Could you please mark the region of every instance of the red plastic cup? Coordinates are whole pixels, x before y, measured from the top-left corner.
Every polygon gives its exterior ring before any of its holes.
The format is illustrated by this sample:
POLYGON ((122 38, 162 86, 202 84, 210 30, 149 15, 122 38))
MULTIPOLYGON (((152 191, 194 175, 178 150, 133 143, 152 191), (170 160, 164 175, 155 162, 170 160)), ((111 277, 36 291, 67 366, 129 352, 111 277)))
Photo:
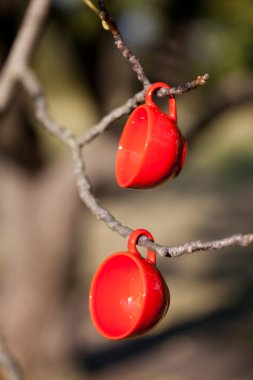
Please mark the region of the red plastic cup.
POLYGON ((118 252, 112 255, 105 260, 98 269, 93 279, 90 290, 90 299, 89 303, 91 318, 97 330, 105 337, 109 339, 116 340, 123 339, 139 335, 145 332, 155 325, 166 313, 169 307, 170 297, 168 288, 160 272, 156 267, 156 254, 148 250, 146 259, 142 257, 136 248, 136 244, 140 235, 145 235, 153 241, 152 235, 147 231, 143 229, 138 229, 131 234, 128 241, 128 252, 118 252))
POLYGON ((156 82, 150 86, 146 93, 146 99, 145 104, 141 105, 134 110, 129 117, 124 127, 118 146, 116 158, 116 179, 118 184, 124 188, 151 188, 170 178, 175 178, 180 172, 184 165, 187 152, 187 144, 177 125, 176 101, 174 96, 170 96, 168 101, 169 105, 169 114, 163 113, 152 100, 153 92, 163 87, 171 88, 164 82, 156 82))

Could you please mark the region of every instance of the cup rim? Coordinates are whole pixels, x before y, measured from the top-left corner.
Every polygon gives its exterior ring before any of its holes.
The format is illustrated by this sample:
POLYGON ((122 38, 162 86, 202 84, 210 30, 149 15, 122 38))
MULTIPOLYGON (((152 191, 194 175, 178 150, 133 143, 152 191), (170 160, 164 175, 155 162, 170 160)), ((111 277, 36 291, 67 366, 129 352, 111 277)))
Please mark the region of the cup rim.
POLYGON ((151 130, 152 128, 151 121, 154 117, 152 113, 158 109, 157 105, 152 105, 142 104, 135 109, 128 118, 121 136, 117 151, 116 168, 117 178, 118 184, 122 187, 130 187, 135 186, 136 179, 139 175, 144 164, 146 160, 148 152, 150 150, 149 146, 148 141, 153 141, 150 138, 151 130), (132 119, 136 117, 136 114, 142 109, 144 109, 147 115, 147 132, 145 137, 144 142, 145 149, 143 149, 140 160, 132 174, 127 180, 123 180, 121 175, 117 174, 119 173, 118 167, 119 167, 118 159, 118 155, 120 143, 122 138, 125 138, 123 134, 129 134, 128 129, 132 119))
POLYGON ((148 298, 148 290, 145 279, 142 266, 140 263, 140 260, 145 260, 145 263, 148 263, 156 268, 156 265, 147 259, 143 258, 139 253, 137 254, 132 253, 125 251, 127 252, 117 252, 109 256, 99 267, 96 272, 94 276, 90 287, 89 300, 89 304, 92 320, 97 329, 101 334, 103 336, 109 339, 114 340, 118 340, 133 336, 139 333, 135 330, 139 324, 143 317, 146 303, 148 298), (125 256, 129 258, 134 261, 138 268, 140 272, 143 284, 143 290, 145 294, 144 302, 139 316, 132 327, 122 334, 114 335, 107 332, 102 328, 97 320, 96 315, 94 308, 94 289, 97 281, 103 269, 108 262, 114 258, 119 256, 125 256))

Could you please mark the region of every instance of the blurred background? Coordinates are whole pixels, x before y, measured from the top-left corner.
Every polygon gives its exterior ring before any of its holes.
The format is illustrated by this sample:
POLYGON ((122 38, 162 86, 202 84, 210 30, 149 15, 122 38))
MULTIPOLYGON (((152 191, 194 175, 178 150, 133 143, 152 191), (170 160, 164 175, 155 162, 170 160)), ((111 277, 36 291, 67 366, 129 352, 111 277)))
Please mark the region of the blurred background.
MULTIPOLYGON (((0 120, 0 334, 23 367, 28 379, 75 380, 79 379, 188 380, 198 379, 215 380, 248 380, 253 378, 253 248, 234 247, 217 252, 196 253, 176 259, 158 258, 158 265, 171 291, 171 304, 167 316, 151 332, 140 338, 118 342, 105 341, 95 330, 89 317, 88 296, 90 282, 98 265, 111 253, 126 249, 126 242, 93 217, 78 198, 70 153, 54 138, 43 131, 35 121, 29 100, 19 88, 11 108, 0 120)), ((130 0, 123 2, 113 0, 107 3, 108 9, 116 20, 126 42, 140 60, 150 81, 165 81, 172 86, 184 83, 208 72, 211 78, 205 86, 177 98, 179 125, 183 133, 188 136, 189 152, 184 169, 178 178, 152 190, 126 190, 118 188, 113 174, 117 143, 126 118, 114 123, 111 129, 85 149, 87 170, 96 196, 122 223, 134 228, 147 228, 160 244, 172 246, 195 240, 219 239, 237 233, 252 232, 253 210, 253 4, 251 0, 227 1, 130 0)), ((32 65, 44 87, 51 112, 57 121, 76 133, 82 133, 112 109, 120 105, 141 88, 134 74, 115 46, 111 35, 102 28, 99 19, 79 0, 53 0, 51 11, 40 42, 34 54, 32 65)), ((21 0, 0 0, 0 66, 4 62, 17 32, 28 2, 21 0)), ((165 99, 160 107, 167 107, 165 99)))

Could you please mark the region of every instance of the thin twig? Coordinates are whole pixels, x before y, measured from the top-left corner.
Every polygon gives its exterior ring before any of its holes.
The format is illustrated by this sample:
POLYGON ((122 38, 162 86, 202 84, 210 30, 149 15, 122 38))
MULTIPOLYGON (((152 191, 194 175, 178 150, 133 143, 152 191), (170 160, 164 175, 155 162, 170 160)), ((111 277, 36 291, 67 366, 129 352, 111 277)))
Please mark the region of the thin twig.
MULTIPOLYGON (((28 69, 24 69, 22 74, 19 79, 35 104, 35 112, 37 119, 41 122, 43 126, 47 125, 50 132, 59 138, 64 143, 71 146, 74 135, 67 129, 59 125, 51 116, 48 111, 47 103, 40 84, 34 72, 28 69)), ((92 127, 85 133, 77 138, 78 145, 85 145, 91 142, 99 135, 106 131, 112 123, 123 116, 128 114, 140 103, 145 100, 145 89, 136 94, 121 106, 113 110, 92 127)), ((190 91, 189 83, 192 84, 192 90, 201 84, 196 85, 196 80, 188 82, 184 85, 179 85, 168 90, 167 93, 172 94, 178 93, 182 94, 185 92, 190 91)), ((162 96, 167 96, 167 94, 162 94, 162 96)), ((198 78, 203 78, 199 76, 198 78)))
POLYGON ((155 250, 157 253, 164 257, 173 257, 173 258, 181 256, 185 254, 190 254, 195 252, 204 251, 215 251, 234 246, 240 246, 245 247, 253 243, 253 232, 248 234, 237 234, 217 240, 204 242, 205 241, 195 241, 181 245, 170 247, 156 245, 155 250))
MULTIPOLYGON (((93 195, 90 182, 85 172, 85 168, 81 148, 77 143, 76 146, 72 149, 75 166, 75 171, 77 178, 77 186, 79 191, 79 195, 81 199, 90 210, 97 218, 105 223, 112 231, 116 232, 122 237, 127 239, 133 230, 128 227, 121 224, 111 213, 101 206, 98 200, 93 195)), ((235 235, 218 240, 205 242, 201 241, 196 241, 173 247, 163 246, 151 241, 146 236, 141 236, 138 241, 138 244, 151 250, 164 257, 173 257, 173 258, 199 251, 213 251, 228 247, 239 245, 245 247, 253 242, 253 234, 237 234, 235 235)))
POLYGON ((34 72, 30 69, 24 69, 22 73, 18 78, 21 83, 33 102, 35 115, 36 118, 44 128, 60 140, 67 146, 72 147, 75 136, 71 131, 63 127, 56 122, 50 114, 48 108, 46 99, 43 92, 41 84, 39 82, 37 77, 34 72))
POLYGON ((37 41, 41 31, 50 6, 51 0, 31 0, 28 7, 21 26, 12 47, 8 57, 2 70, 2 73, 0 77, 0 114, 9 105, 13 92, 16 83, 17 77, 29 63, 37 41))
POLYGON ((94 12, 98 14, 102 22, 103 27, 111 32, 114 39, 116 47, 119 49, 125 59, 126 58, 128 60, 133 70, 137 75, 138 80, 143 84, 144 90, 151 84, 145 73, 143 68, 138 59, 132 52, 126 44, 119 30, 117 25, 112 17, 108 12, 105 5, 104 1, 99 0, 99 12, 97 13, 95 6, 88 0, 83 0, 94 12))
POLYGON ((157 96, 164 97, 164 96, 175 95, 181 95, 192 90, 204 85, 207 81, 209 78, 209 74, 204 74, 203 76, 199 76, 194 80, 186 83, 182 85, 177 86, 170 89, 166 88, 164 88, 160 89, 157 93, 157 96))
POLYGON ((83 202, 88 208, 97 218, 105 223, 111 230, 116 232, 120 234, 123 238, 127 238, 132 231, 129 227, 122 225, 109 211, 102 207, 97 199, 93 196, 91 184, 85 171, 85 167, 81 148, 77 143, 72 149, 73 155, 73 159, 75 166, 75 172, 77 180, 77 185, 80 197, 83 202))
POLYGON ((14 358, 8 350, 4 342, 0 336, 0 367, 2 367, 5 371, 8 380, 24 380, 24 377, 20 366, 18 362, 14 358))
POLYGON ((100 17, 99 14, 99 9, 95 6, 91 0, 83 0, 84 3, 96 14, 97 14, 98 17, 100 17))
MULTIPOLYGON (((107 130, 113 122, 125 115, 129 114, 138 104, 144 101, 146 91, 142 90, 126 101, 122 106, 118 107, 112 111, 104 117, 96 124, 92 127, 89 130, 79 137, 78 142, 83 145, 88 144, 98 136, 107 130)), ((199 76, 194 80, 190 82, 170 88, 163 88, 158 91, 157 95, 161 97, 172 95, 181 95, 184 93, 194 89, 205 84, 209 77, 208 73, 203 75, 204 76, 199 76)))
MULTIPOLYGON (((98 0, 100 12, 90 0, 83 0, 101 19, 104 23, 103 26, 111 32, 115 40, 116 47, 120 50, 122 54, 129 62, 134 72, 136 72, 138 78, 143 84, 145 90, 150 84, 150 82, 146 75, 142 66, 139 61, 136 57, 131 51, 126 44, 119 30, 117 25, 111 15, 108 12, 104 0, 98 0)), ((157 95, 161 97, 171 95, 180 95, 198 87, 204 85, 209 78, 209 74, 204 74, 203 76, 199 76, 194 80, 178 86, 171 89, 165 88, 159 90, 157 95)))
POLYGON ((113 122, 119 119, 123 116, 128 114, 134 109, 135 109, 138 104, 144 101, 145 94, 145 90, 142 90, 126 101, 123 105, 116 108, 104 117, 96 124, 92 127, 86 132, 80 136, 78 140, 80 144, 84 145, 89 143, 93 140, 99 135, 106 131, 113 122))

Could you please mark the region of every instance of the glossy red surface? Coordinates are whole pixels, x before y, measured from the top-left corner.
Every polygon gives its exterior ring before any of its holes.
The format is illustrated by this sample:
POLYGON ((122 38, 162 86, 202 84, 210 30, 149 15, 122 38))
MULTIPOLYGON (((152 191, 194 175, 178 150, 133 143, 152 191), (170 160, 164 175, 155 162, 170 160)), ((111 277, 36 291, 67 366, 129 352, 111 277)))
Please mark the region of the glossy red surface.
POLYGON ((146 102, 134 110, 129 117, 124 127, 118 146, 116 161, 116 180, 121 187, 128 188, 148 188, 153 187, 170 178, 173 178, 179 174, 184 164, 187 151, 187 145, 177 125, 176 101, 174 96, 170 96, 168 101, 169 105, 169 114, 163 113, 152 100, 153 92, 162 87, 171 88, 165 83, 161 82, 157 82, 150 86, 146 94, 146 102))
POLYGON ((169 304, 169 291, 165 282, 155 265, 155 254, 149 250, 147 254, 147 259, 143 258, 136 249, 136 242, 140 235, 144 234, 153 240, 152 235, 146 230, 141 229, 135 231, 130 235, 128 243, 129 252, 118 252, 108 257, 101 265, 96 272, 91 285, 90 292, 90 300, 89 304, 92 321, 99 332, 105 337, 109 339, 117 340, 139 335, 150 329, 166 314, 169 304))

